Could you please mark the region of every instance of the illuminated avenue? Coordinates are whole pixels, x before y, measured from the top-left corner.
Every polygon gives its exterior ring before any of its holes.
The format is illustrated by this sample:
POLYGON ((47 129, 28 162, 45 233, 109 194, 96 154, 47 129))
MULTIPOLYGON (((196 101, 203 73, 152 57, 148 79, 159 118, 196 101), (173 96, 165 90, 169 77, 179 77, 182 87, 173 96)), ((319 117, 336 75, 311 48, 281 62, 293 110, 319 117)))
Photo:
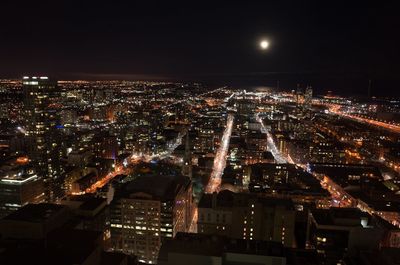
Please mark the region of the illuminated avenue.
POLYGON ((400 133, 400 125, 397 125, 386 122, 374 120, 375 119, 366 118, 350 114, 340 110, 342 106, 338 105, 332 105, 329 109, 329 111, 335 114, 340 115, 347 118, 352 119, 359 122, 365 123, 383 128, 396 133, 400 133))
POLYGON ((214 159, 212 171, 209 182, 205 190, 206 193, 218 192, 222 181, 221 178, 226 165, 226 158, 228 153, 229 147, 229 143, 232 132, 232 128, 234 123, 234 115, 228 114, 226 127, 222 136, 221 142, 218 148, 214 159))

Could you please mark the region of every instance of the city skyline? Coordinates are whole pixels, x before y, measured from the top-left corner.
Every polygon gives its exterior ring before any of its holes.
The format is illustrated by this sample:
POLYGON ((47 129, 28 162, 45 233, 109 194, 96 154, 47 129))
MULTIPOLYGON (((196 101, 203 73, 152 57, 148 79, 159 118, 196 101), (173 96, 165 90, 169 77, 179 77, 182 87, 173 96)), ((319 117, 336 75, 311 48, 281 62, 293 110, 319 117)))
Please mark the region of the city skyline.
POLYGON ((397 10, 389 3, 293 1, 174 2, 62 1, 12 2, 1 4, 5 11, 0 17, 0 213, 0 265, 48 264, 53 265, 271 265, 394 265, 400 258, 400 143, 399 44, 397 10))

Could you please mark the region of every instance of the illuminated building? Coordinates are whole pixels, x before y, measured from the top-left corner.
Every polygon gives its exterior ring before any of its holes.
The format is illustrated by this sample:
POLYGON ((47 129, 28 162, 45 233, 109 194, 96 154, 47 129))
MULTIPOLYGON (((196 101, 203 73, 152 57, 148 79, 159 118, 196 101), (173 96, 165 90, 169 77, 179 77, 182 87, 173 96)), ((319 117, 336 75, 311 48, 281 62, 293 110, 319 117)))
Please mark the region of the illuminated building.
POLYGON ((312 88, 309 86, 308 86, 305 91, 304 97, 304 101, 305 107, 309 108, 310 107, 312 102, 313 92, 312 88))
POLYGON ((179 176, 154 175, 141 177, 127 183, 122 189, 116 191, 110 212, 111 216, 110 220, 111 224, 111 243, 114 250, 136 255, 140 261, 147 263, 155 263, 157 259, 158 253, 163 239, 168 238, 173 238, 177 232, 184 232, 188 231, 190 225, 192 213, 192 193, 191 182, 187 177, 179 176))
POLYGON ((44 178, 45 185, 45 189, 47 200, 52 201, 57 199, 64 195, 62 188, 64 172, 60 160, 62 156, 62 139, 60 130, 62 126, 60 122, 58 110, 60 107, 60 91, 57 86, 57 82, 44 77, 23 77, 22 84, 23 84, 26 136, 34 138, 35 144, 32 159, 35 162, 38 175, 44 178))
POLYGON ((198 208, 198 233, 205 234, 214 234, 227 236, 231 238, 253 240, 262 240, 279 242, 286 246, 292 246, 294 239, 295 212, 293 207, 293 203, 289 200, 258 197, 250 194, 239 193, 235 193, 225 190, 218 193, 208 194, 204 194, 199 203, 198 208))
POLYGON ((43 202, 45 199, 43 179, 38 176, 33 166, 28 161, 28 157, 19 157, 19 158, 11 160, 1 166, 0 167, 0 218, 3 217, 29 203, 36 203, 43 202))
POLYGON ((76 123, 78 118, 77 111, 74 109, 73 109, 69 108, 71 109, 63 109, 61 112, 61 121, 63 125, 71 124, 75 124, 76 123))
POLYGON ((216 134, 216 130, 212 128, 203 128, 199 131, 198 135, 197 142, 195 147, 196 151, 203 152, 213 152, 215 149, 216 134))
POLYGON ((108 136, 103 138, 103 144, 102 157, 106 159, 116 159, 118 155, 119 148, 117 138, 114 136, 108 136))
POLYGON ((93 145, 94 149, 94 154, 99 158, 114 160, 118 157, 119 147, 118 141, 116 136, 110 135, 108 132, 106 133, 101 132, 94 137, 93 145))
POLYGON ((317 141, 319 142, 315 142, 309 147, 310 157, 310 162, 319 163, 344 163, 345 161, 345 151, 342 146, 341 144, 336 143, 329 141, 317 141))
POLYGON ((304 101, 304 95, 303 91, 300 87, 300 84, 297 84, 296 95, 295 94, 296 102, 299 105, 303 103, 304 101))

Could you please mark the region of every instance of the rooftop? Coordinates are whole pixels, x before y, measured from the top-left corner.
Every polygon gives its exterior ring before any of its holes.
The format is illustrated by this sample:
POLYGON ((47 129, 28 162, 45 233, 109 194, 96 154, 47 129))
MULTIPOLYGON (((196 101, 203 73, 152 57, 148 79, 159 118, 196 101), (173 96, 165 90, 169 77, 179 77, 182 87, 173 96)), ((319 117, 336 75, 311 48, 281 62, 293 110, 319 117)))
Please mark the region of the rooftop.
POLYGON ((260 203, 265 207, 271 207, 282 206, 288 209, 293 209, 293 202, 289 199, 282 199, 267 197, 258 197, 257 195, 249 193, 235 193, 231 191, 227 190, 220 191, 222 192, 211 194, 204 194, 199 203, 198 208, 212 208, 212 203, 213 199, 216 199, 216 207, 247 207, 250 202, 256 202, 260 203))
POLYGON ((240 253, 254 255, 272 256, 281 257, 285 257, 285 248, 279 243, 267 241, 258 241, 254 240, 250 241, 241 239, 229 239, 226 237, 221 236, 185 233, 178 233, 174 239, 165 241, 162 246, 160 253, 161 258, 168 253, 183 253, 197 255, 217 256, 221 257, 225 253, 240 253))
POLYGON ((124 191, 131 194, 138 192, 143 192, 151 195, 154 197, 159 198, 163 200, 167 200, 174 199, 177 191, 179 190, 179 186, 181 186, 188 183, 189 179, 185 177, 181 176, 175 176, 167 175, 169 176, 161 175, 155 176, 146 176, 140 177, 128 183, 125 187, 124 191))
POLYGON ((369 225, 372 219, 368 213, 363 212, 357 208, 331 208, 329 209, 316 209, 312 210, 312 214, 315 220, 318 225, 331 225, 347 227, 350 226, 365 226, 369 225))
POLYGON ((46 203, 42 203, 38 204, 29 204, 12 213, 4 218, 4 220, 24 221, 26 222, 39 223, 44 222, 50 219, 66 208, 66 206, 54 204, 46 203))
POLYGON ((33 167, 29 162, 29 158, 25 156, 21 156, 17 157, 13 157, 3 162, 0 166, 0 183, 9 184, 22 184, 29 181, 37 178, 36 172, 33 167))
POLYGON ((153 197, 163 200, 170 200, 174 199, 176 194, 180 189, 181 186, 185 186, 189 185, 190 181, 187 177, 183 176, 175 167, 161 162, 156 163, 143 163, 138 165, 135 170, 136 174, 136 178, 131 181, 126 183, 122 188, 120 194, 122 197, 131 195, 131 194, 140 192, 149 194, 153 197))
POLYGON ((87 199, 81 204, 79 208, 80 210, 91 211, 95 210, 99 207, 103 205, 106 201, 107 200, 103 198, 99 198, 93 197, 88 199, 87 199))

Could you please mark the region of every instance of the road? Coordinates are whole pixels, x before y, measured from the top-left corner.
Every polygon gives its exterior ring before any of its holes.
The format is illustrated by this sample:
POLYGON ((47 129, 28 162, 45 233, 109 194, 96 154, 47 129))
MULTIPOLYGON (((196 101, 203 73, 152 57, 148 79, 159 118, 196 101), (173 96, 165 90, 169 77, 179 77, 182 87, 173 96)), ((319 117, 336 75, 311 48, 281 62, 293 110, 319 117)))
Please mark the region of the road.
POLYGON ((382 128, 396 133, 400 133, 400 126, 383 122, 370 119, 357 116, 343 112, 340 105, 329 105, 328 107, 330 112, 343 117, 353 120, 382 128))
POLYGON ((272 154, 277 163, 281 164, 285 163, 289 163, 293 164, 293 162, 291 158, 290 157, 286 158, 281 154, 277 148, 272 136, 272 135, 269 131, 265 126, 263 121, 261 117, 259 117, 259 113, 256 113, 255 115, 257 122, 259 122, 261 126, 261 132, 267 135, 267 145, 268 149, 272 154))
MULTIPOLYGON (((185 134, 180 133, 174 142, 170 143, 165 151, 159 153, 153 154, 133 153, 128 161, 128 165, 125 167, 120 166, 116 166, 114 171, 110 172, 106 176, 99 180, 90 187, 84 192, 80 192, 79 194, 88 193, 94 193, 97 189, 101 188, 105 185, 116 176, 122 174, 129 174, 132 170, 128 167, 136 164, 140 162, 148 162, 154 159, 158 159, 161 160, 166 158, 170 156, 177 147, 182 143, 182 139, 185 134)), ((209 95, 216 92, 221 91, 227 87, 222 87, 217 89, 210 91, 204 93, 196 96, 196 98, 201 98, 209 95)), ((167 105, 165 105, 161 108, 166 108, 173 105, 180 103, 187 103, 187 99, 183 100, 179 100, 167 105)))
POLYGON ((374 214, 378 215, 390 223, 400 228, 400 219, 399 215, 393 214, 388 213, 390 212, 383 212, 375 211, 372 207, 365 203, 360 200, 353 197, 344 190, 341 186, 337 184, 333 181, 326 175, 322 180, 313 172, 311 172, 317 179, 321 180, 321 186, 327 190, 331 194, 332 200, 332 206, 339 207, 349 208, 357 207, 362 211, 367 212, 372 215, 374 214))
MULTIPOLYGON (((225 86, 217 89, 206 92, 198 95, 192 98, 202 99, 200 98, 202 98, 209 95, 219 91, 221 91, 223 90, 227 87, 225 86)), ((176 101, 169 104, 163 105, 159 108, 164 109, 180 103, 188 103, 188 99, 186 97, 185 99, 179 100, 176 101)))
POLYGON ((97 189, 101 188, 118 175, 123 174, 127 175, 132 172, 130 166, 137 164, 140 162, 149 162, 155 159, 161 160, 166 158, 170 156, 177 147, 182 143, 182 139, 185 135, 185 133, 179 133, 178 136, 172 143, 168 144, 166 150, 162 152, 154 154, 149 154, 133 153, 128 161, 128 166, 124 167, 120 165, 117 165, 114 170, 106 175, 106 176, 99 180, 90 187, 86 189, 84 193, 94 193, 97 189))
POLYGON ((220 188, 221 182, 221 178, 226 165, 226 158, 228 153, 230 140, 234 121, 234 114, 228 114, 227 123, 226 127, 224 131, 221 143, 216 153, 214 160, 213 167, 209 182, 205 189, 205 193, 209 193, 218 192, 220 188))
POLYGON ((190 225, 189 230, 188 232, 191 233, 197 233, 197 229, 198 213, 198 209, 197 206, 194 210, 192 221, 190 225))

